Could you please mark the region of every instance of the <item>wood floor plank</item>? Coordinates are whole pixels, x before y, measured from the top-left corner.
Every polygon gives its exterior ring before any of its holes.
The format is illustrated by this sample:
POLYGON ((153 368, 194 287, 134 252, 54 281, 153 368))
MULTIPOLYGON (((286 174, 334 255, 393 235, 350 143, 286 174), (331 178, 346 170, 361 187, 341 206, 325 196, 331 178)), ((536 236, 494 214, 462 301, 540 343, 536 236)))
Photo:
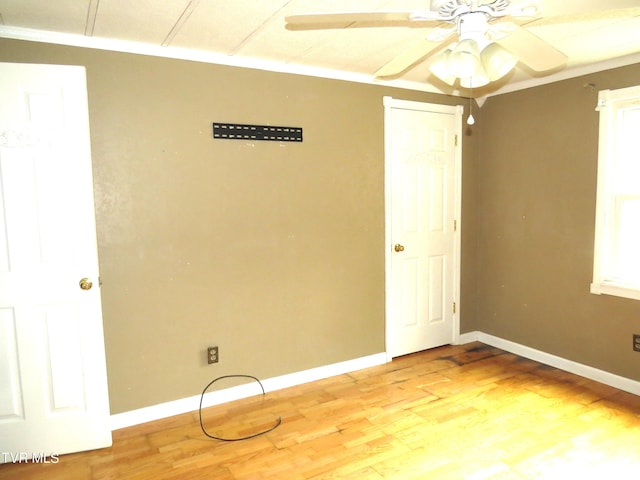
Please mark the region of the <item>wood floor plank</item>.
POLYGON ((205 437, 195 412, 115 431, 112 448, 61 456, 58 464, 0 464, 0 478, 10 480, 71 479, 104 480, 125 479, 196 480, 213 478, 217 480, 430 479, 496 480, 501 479, 635 478, 640 467, 640 397, 517 356, 477 342, 468 345, 442 347, 395 359, 391 363, 205 409, 202 414, 208 433, 234 437, 249 435, 269 427, 281 416, 282 425, 267 434, 245 441, 223 442, 205 437))

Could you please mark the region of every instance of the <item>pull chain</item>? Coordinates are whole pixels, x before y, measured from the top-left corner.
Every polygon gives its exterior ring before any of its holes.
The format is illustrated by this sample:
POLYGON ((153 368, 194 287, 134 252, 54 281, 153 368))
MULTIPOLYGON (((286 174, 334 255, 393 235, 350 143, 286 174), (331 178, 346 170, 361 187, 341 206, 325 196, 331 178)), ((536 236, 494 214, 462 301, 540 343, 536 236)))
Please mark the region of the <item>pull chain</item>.
POLYGON ((475 120, 472 114, 472 109, 473 87, 473 76, 471 76, 469 80, 469 115, 466 124, 470 126, 475 124, 475 120))
POLYGON ((467 125, 471 125, 470 126, 475 124, 475 120, 472 114, 472 97, 470 93, 469 102, 469 115, 467 119, 467 125))

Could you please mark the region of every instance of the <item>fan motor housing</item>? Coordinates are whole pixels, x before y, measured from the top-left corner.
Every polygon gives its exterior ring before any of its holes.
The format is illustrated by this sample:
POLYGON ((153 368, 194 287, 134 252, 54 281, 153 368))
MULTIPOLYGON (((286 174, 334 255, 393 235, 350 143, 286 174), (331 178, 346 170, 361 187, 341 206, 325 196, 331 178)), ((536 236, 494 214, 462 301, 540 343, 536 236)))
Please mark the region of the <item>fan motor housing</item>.
POLYGON ((479 11, 492 16, 508 8, 510 4, 510 0, 431 0, 431 11, 437 12, 444 17, 456 17, 468 13, 479 11))

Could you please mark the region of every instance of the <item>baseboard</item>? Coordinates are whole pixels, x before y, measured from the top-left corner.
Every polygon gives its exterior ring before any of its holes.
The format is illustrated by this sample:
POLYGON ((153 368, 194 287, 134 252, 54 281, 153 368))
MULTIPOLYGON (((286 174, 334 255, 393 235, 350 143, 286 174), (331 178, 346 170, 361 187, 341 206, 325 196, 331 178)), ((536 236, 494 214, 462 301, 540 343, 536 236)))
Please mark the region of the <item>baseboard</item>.
POLYGON ((640 395, 640 382, 605 371, 544 352, 533 348, 478 331, 474 331, 460 335, 459 344, 469 343, 473 341, 478 341, 532 360, 596 381, 619 389, 633 394, 640 395))
MULTIPOLYGON (((346 373, 387 363, 387 356, 385 352, 371 355, 333 364, 262 380, 260 380, 266 392, 274 391, 346 373)), ((110 416, 111 429, 115 430, 198 410, 200 403, 201 394, 135 410, 112 415, 110 416)), ((261 393, 259 386, 255 382, 206 393, 203 400, 203 406, 207 407, 249 397, 261 393)))
MULTIPOLYGON (((478 331, 459 334, 457 345, 478 341, 526 358, 608 385, 633 394, 640 395, 640 382, 566 359, 520 344, 478 331)), ((274 391, 362 369, 384 364, 388 362, 386 352, 271 378, 261 381, 266 392, 274 391)), ((113 415, 111 417, 111 429, 115 430, 197 410, 200 402, 200 394, 190 397, 113 415)), ((255 395, 261 391, 252 383, 206 393, 202 405, 206 407, 225 403, 255 395)))
POLYGON ((458 337, 457 345, 461 345, 475 341, 478 341, 478 334, 481 332, 474 331, 473 332, 463 333, 465 334, 460 334, 458 337))

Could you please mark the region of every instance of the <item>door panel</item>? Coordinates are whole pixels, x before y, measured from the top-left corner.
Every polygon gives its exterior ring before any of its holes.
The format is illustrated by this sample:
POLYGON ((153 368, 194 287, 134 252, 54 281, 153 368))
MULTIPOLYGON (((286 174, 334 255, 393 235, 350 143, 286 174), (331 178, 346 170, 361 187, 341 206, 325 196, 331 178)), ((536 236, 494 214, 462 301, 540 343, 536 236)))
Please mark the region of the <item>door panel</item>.
POLYGON ((445 285, 447 285, 445 273, 446 268, 445 263, 446 259, 444 255, 437 255, 428 257, 428 273, 427 278, 428 284, 426 289, 429 295, 428 304, 429 311, 427 320, 429 324, 433 325, 447 320, 444 307, 446 300, 446 290, 445 285))
POLYGON ((111 444, 95 227, 85 74, 83 68, 38 65, 0 64, 0 185, 0 376, 0 450, 4 452, 36 454, 59 454, 107 446, 111 444), (94 281, 91 290, 80 289, 79 282, 84 276, 94 281))
POLYGON ((0 424, 23 418, 22 400, 22 389, 20 383, 18 355, 16 336, 16 328, 14 308, 0 308, 0 338, 3 343, 0 347, 0 383, 3 387, 0 391, 0 424))
POLYGON ((400 278, 402 283, 408 287, 401 290, 401 304, 404 308, 404 313, 401 319, 402 324, 405 328, 417 326, 419 323, 419 317, 420 305, 416 300, 419 292, 420 268, 419 259, 413 258, 408 258, 401 263, 400 267, 402 274, 400 278))
POLYGON ((49 365, 47 380, 47 389, 49 393, 49 414, 86 410, 84 395, 84 372, 82 358, 81 344, 82 340, 79 336, 80 328, 80 319, 76 308, 72 305, 52 305, 42 312, 44 323, 43 329, 46 333, 44 349, 48 352, 48 360, 44 363, 49 365))

